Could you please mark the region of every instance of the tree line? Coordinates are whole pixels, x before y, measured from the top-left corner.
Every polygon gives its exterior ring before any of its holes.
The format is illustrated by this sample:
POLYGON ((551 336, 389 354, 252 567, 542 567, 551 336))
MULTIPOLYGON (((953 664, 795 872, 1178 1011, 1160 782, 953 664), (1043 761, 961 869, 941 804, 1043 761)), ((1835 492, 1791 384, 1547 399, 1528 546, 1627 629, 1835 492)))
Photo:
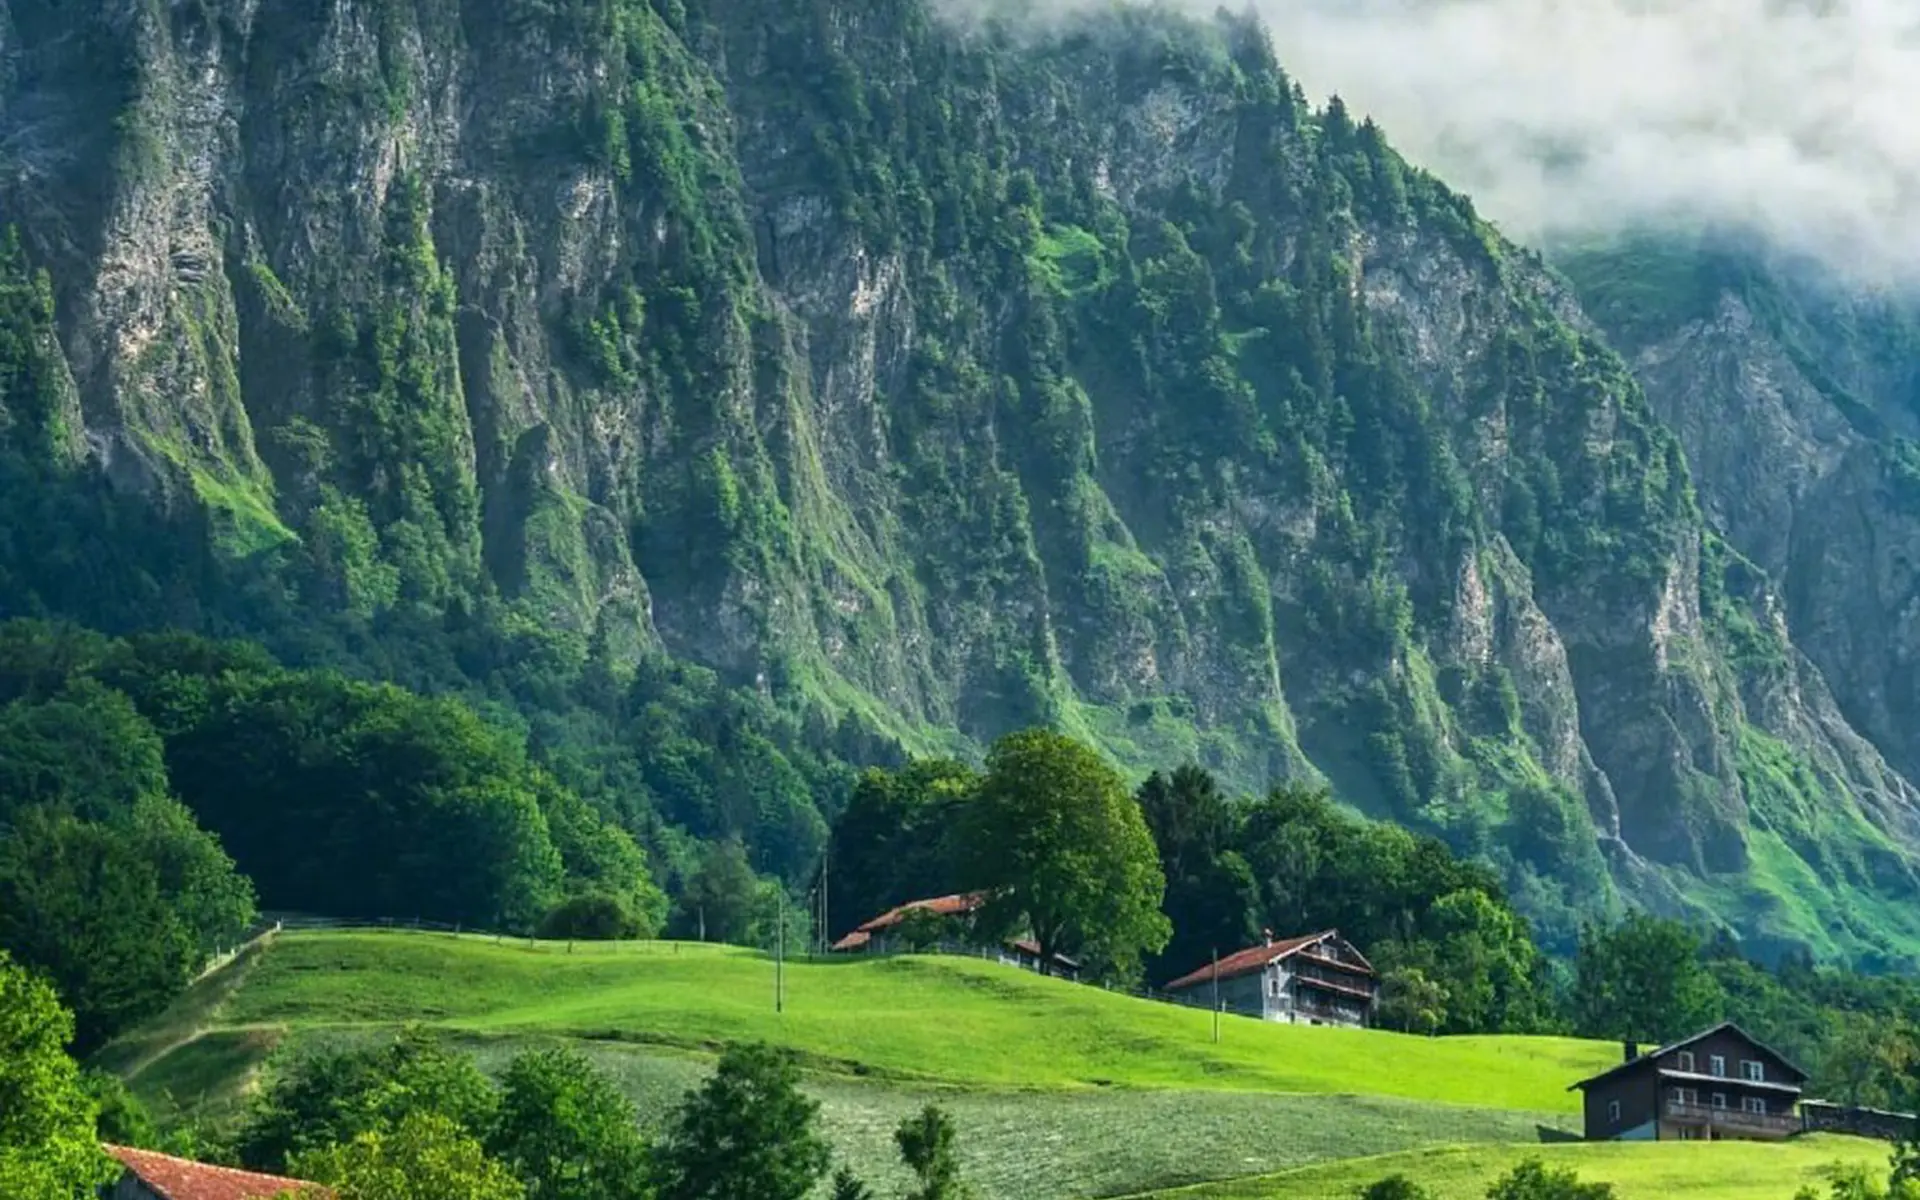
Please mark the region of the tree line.
POLYGON ((1121 777, 1088 749, 1057 733, 1025 732, 1002 740, 981 771, 955 760, 927 760, 863 773, 833 827, 828 882, 833 935, 911 900, 975 889, 1000 889, 1001 903, 963 931, 950 919, 908 921, 895 934, 909 945, 1046 930, 1046 949, 1083 957, 1086 969, 1110 981, 1160 985, 1273 932, 1284 936, 1337 928, 1367 954, 1382 976, 1381 1024, 1413 1033, 1556 1033, 1660 1045, 1732 1019, 1809 1070, 1814 1091, 1850 1104, 1920 1109, 1920 982, 1816 964, 1803 954, 1768 965, 1750 961, 1732 936, 1644 912, 1584 925, 1569 959, 1544 955, 1492 870, 1454 855, 1442 841, 1349 811, 1325 790, 1281 784, 1259 799, 1231 798, 1208 772, 1191 765, 1152 774, 1129 795, 1121 777))
MULTIPOLYGON (((1730 1017, 1800 1060, 1827 1092, 1863 1103, 1915 1104, 1905 1067, 1920 1056, 1920 986, 1790 959, 1767 968, 1744 960, 1737 943, 1644 915, 1586 930, 1570 963, 1544 956, 1492 869, 1456 856, 1442 841, 1352 813, 1327 792, 1288 783, 1259 798, 1235 798, 1195 765, 1151 774, 1135 788, 1093 749, 1056 731, 1028 730, 1002 737, 980 766, 934 758, 866 770, 832 809, 825 930, 816 930, 809 873, 763 875, 746 840, 732 835, 701 840, 568 786, 535 732, 485 718, 462 702, 280 665, 256 646, 168 633, 113 639, 73 627, 18 620, 0 628, 0 948, 53 981, 75 1014, 83 1052, 163 1008, 214 950, 234 943, 266 908, 349 917, 414 919, 566 938, 674 936, 747 944, 805 946, 910 900, 977 888, 995 897, 971 936, 1026 934, 1107 982, 1160 984, 1261 937, 1338 928, 1368 954, 1383 976, 1382 1023, 1417 1033, 1560 1031, 1657 1042, 1730 1017)), ((677 685, 664 676, 634 683, 651 696, 677 685)))
POLYGON ((635 837, 529 759, 524 736, 487 722, 461 703, 347 679, 331 672, 284 670, 256 647, 179 635, 144 635, 119 641, 66 626, 14 621, 0 626, 0 947, 51 978, 77 1015, 80 1044, 85 1051, 164 1007, 216 948, 233 945, 263 908, 354 918, 412 918, 526 932, 596 930, 652 935, 663 925, 668 904, 635 837))
POLYGON ((1033 936, 1044 952, 1080 956, 1098 977, 1157 985, 1256 942, 1264 929, 1289 934, 1338 928, 1365 951, 1384 975, 1388 1023, 1422 1032, 1531 1031, 1553 1023, 1551 971, 1491 870, 1456 858, 1439 840, 1345 812, 1326 791, 1283 784, 1256 801, 1231 798, 1208 772, 1193 766, 1153 774, 1130 793, 1120 775, 1090 750, 1061 734, 1030 730, 1001 740, 981 772, 953 760, 932 760, 864 773, 834 828, 828 882, 835 934, 910 900, 979 888, 1000 897, 973 936, 1016 928, 1033 936))

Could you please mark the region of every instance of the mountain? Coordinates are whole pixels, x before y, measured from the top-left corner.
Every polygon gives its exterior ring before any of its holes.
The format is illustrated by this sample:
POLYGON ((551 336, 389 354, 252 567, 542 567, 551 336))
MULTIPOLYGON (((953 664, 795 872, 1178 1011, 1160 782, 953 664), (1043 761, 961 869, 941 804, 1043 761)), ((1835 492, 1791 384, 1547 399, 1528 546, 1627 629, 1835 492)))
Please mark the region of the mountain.
MULTIPOLYGON (((1804 582, 1844 629, 1800 634, 1795 586, 1690 466, 1687 428, 1640 350, 1653 401, 1563 280, 1336 103, 1313 112, 1254 23, 1122 7, 1043 28, 943 21, 926 0, 350 0, 324 6, 0 0, 0 217, 16 229, 0 261, 0 615, 58 615, 114 630, 166 624, 260 638, 283 656, 488 696, 542 733, 632 698, 667 662, 787 715, 793 737, 824 753, 960 751, 1028 723, 1060 724, 1137 769, 1194 758, 1250 789, 1280 777, 1324 779, 1355 806, 1433 832, 1497 865, 1550 944, 1626 902, 1721 922, 1768 956, 1794 949, 1884 963, 1915 953, 1920 800, 1830 645, 1897 621, 1890 594, 1850 598, 1874 623, 1850 626, 1832 573, 1804 582)), ((751 787, 718 813, 662 800, 662 821, 704 837, 744 830, 763 859, 798 829, 751 787)), ((740 723, 719 717, 698 736, 733 748, 740 723)))
POLYGON ((1920 685, 1912 611, 1920 580, 1915 564, 1920 544, 1920 305, 1906 288, 1864 285, 1746 238, 1684 230, 1645 230, 1560 248, 1555 254, 1592 314, 1627 356, 1655 411, 1684 443, 1708 521, 1765 576, 1778 618, 1825 680, 1844 721, 1908 779, 1919 769, 1920 685))

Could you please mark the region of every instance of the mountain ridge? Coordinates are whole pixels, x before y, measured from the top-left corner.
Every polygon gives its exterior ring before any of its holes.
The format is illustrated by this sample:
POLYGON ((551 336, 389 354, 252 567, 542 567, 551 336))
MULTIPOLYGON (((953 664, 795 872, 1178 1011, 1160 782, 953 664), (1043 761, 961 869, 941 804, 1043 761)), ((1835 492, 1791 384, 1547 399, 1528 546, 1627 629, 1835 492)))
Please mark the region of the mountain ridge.
MULTIPOLYGON (((171 11, 133 3, 86 15, 36 0, 0 0, 0 204, 25 246, 0 258, 0 429, 15 538, 0 548, 6 612, 52 613, 115 628, 161 623, 261 636, 283 654, 492 693, 544 731, 565 722, 556 693, 625 695, 664 656, 793 712, 815 743, 961 749, 1027 723, 1060 724, 1135 767, 1195 758, 1248 788, 1278 777, 1327 778, 1347 800, 1493 860, 1551 943, 1626 902, 1726 922, 1758 948, 1894 961, 1914 952, 1920 796, 1843 717, 1740 537, 1723 541, 1699 511, 1685 449, 1557 277, 1337 103, 1313 113, 1254 23, 1121 8, 1037 36, 946 25, 920 0, 516 3, 494 12, 453 0, 361 0, 301 18, 231 0, 171 11)), ((662 799, 667 824, 806 848, 801 818, 707 821, 662 799)))

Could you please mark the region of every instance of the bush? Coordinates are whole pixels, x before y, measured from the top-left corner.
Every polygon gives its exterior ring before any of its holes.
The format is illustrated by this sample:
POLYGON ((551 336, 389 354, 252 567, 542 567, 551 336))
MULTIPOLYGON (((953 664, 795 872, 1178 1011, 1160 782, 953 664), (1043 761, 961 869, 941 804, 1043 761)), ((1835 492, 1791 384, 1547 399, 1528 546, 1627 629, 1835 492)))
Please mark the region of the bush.
POLYGON ((618 941, 640 939, 644 933, 642 922, 619 898, 603 893, 591 893, 568 899, 549 912, 539 927, 539 937, 551 940, 618 941))
POLYGON ((1491 1186, 1487 1194, 1490 1200, 1612 1200, 1615 1194, 1611 1184, 1581 1181, 1575 1172, 1566 1168, 1549 1168, 1538 1159, 1530 1159, 1521 1163, 1491 1186))
POLYGON ((1404 1176, 1396 1174, 1382 1179, 1362 1189, 1358 1193, 1360 1200, 1431 1200, 1431 1193, 1404 1176))

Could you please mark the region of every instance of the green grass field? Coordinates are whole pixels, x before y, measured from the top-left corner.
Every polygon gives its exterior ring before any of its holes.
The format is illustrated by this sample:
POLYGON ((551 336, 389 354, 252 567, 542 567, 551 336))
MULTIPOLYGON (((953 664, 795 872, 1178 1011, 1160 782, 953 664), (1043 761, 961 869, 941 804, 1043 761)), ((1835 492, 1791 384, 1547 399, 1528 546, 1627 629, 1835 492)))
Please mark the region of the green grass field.
POLYGON ((470 1032, 532 1033, 699 1048, 745 1040, 773 1041, 804 1053, 817 1068, 908 1081, 1008 1088, 1172 1088, 1368 1094, 1534 1112, 1571 1113, 1578 1106, 1567 1085, 1611 1062, 1618 1051, 1609 1045, 1560 1038, 1421 1038, 1383 1032, 1284 1026, 1235 1017, 1223 1018, 1221 1043, 1212 1044, 1210 1015, 966 959, 921 957, 787 964, 785 1013, 775 1014, 773 969, 763 954, 727 948, 655 942, 580 948, 401 933, 289 934, 263 955, 211 1024, 223 1027, 365 1025, 417 1021, 470 1032))
MULTIPOLYGON (((405 1021, 439 1027, 493 1070, 530 1045, 564 1039, 596 1059, 657 1128, 724 1042, 766 1039, 802 1054, 835 1151, 887 1194, 902 1187, 890 1134, 902 1118, 931 1100, 954 1114, 969 1178, 984 1200, 1115 1196, 1236 1179, 1193 1196, 1336 1196, 1399 1168, 1453 1196, 1478 1196, 1498 1169, 1527 1153, 1588 1156, 1636 1187, 1677 1187, 1702 1148, 1553 1146, 1577 1129, 1577 1097, 1566 1085, 1613 1062, 1613 1045, 1554 1038, 1419 1038, 1380 1032, 1300 1028, 1226 1017, 1215 1045, 1210 1015, 965 959, 921 958, 788 963, 785 1012, 775 1013, 771 963, 745 950, 671 943, 578 946, 398 932, 289 933, 198 985, 167 1014, 98 1056, 165 1114, 231 1117, 270 1051, 385 1035, 405 1021)), ((1841 1156, 1885 1153, 1869 1143, 1796 1146, 1791 1165, 1724 1175, 1712 1196, 1790 1196, 1772 1186, 1841 1156)), ((1778 1157, 1779 1148, 1735 1147, 1778 1157)))
POLYGON ((1371 1158, 1328 1163, 1275 1175, 1154 1193, 1153 1200, 1317 1200, 1354 1195, 1358 1189, 1391 1174, 1403 1174, 1431 1190, 1438 1200, 1481 1200, 1491 1182, 1526 1157, 1537 1157, 1555 1166, 1572 1167, 1585 1179, 1612 1183, 1620 1200, 1788 1200, 1805 1184, 1821 1185, 1835 1163, 1857 1163, 1882 1173, 1888 1165, 1888 1146, 1863 1139, 1822 1136, 1771 1144, 1743 1142, 1689 1143, 1582 1143, 1530 1147, 1494 1145, 1424 1149, 1371 1158))

